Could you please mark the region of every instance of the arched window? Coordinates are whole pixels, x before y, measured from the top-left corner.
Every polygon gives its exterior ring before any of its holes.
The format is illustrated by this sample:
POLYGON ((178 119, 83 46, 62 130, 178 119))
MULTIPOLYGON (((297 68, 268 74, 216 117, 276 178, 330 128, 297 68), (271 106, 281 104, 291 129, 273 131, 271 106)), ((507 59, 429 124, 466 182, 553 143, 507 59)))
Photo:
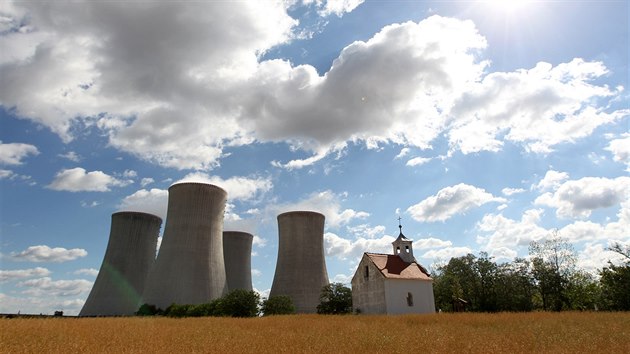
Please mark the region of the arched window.
POLYGON ((405 246, 405 249, 406 253, 409 253, 409 246, 407 246, 409 245, 405 246))
POLYGON ((407 300, 407 305, 410 307, 414 306, 413 305, 413 297, 412 293, 408 292, 406 300, 407 300))
POLYGON ((396 249, 396 254, 400 254, 400 247, 397 246, 396 249))

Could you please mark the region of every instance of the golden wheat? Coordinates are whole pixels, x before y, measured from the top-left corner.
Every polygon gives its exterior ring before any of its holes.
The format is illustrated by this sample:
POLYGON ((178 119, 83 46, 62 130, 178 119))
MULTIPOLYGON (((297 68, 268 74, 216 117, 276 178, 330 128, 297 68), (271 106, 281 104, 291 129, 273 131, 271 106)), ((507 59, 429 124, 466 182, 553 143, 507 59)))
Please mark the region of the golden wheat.
POLYGON ((468 353, 630 353, 630 313, 502 313, 498 314, 448 314, 393 316, 338 316, 302 315, 239 319, 235 318, 92 318, 0 319, 0 353, 74 353, 78 352, 137 353, 326 353, 468 353))

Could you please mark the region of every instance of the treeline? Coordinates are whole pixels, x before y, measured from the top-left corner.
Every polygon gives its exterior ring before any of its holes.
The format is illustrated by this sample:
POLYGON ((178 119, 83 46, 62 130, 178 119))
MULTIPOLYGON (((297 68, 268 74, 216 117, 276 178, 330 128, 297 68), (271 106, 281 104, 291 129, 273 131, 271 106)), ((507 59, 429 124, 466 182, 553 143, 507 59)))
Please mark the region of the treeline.
POLYGON ((484 312, 545 310, 549 311, 586 310, 630 311, 630 248, 616 244, 609 249, 625 257, 625 264, 615 265, 610 262, 595 275, 580 269, 576 266, 577 256, 572 246, 567 240, 556 236, 544 242, 531 242, 529 249, 529 259, 517 258, 512 262, 498 264, 486 253, 482 252, 477 256, 470 254, 460 257, 453 258, 446 264, 437 268, 432 274, 436 309, 443 311, 464 311, 484 312))
POLYGON ((143 304, 135 314, 139 316, 157 316, 180 317, 203 317, 207 316, 224 317, 256 317, 260 315, 273 315, 290 314, 295 313, 295 308, 290 297, 286 296, 273 296, 267 299, 260 299, 260 295, 257 292, 237 289, 220 298, 213 300, 209 302, 195 305, 187 304, 172 304, 165 309, 158 308, 154 305, 148 304, 143 304))
MULTIPOLYGON (((198 317, 212 316, 217 317, 250 317, 293 314, 297 312, 290 296, 279 295, 261 299, 257 292, 237 289, 220 298, 204 303, 195 305, 187 304, 172 304, 164 310, 150 304, 143 304, 135 314, 138 316, 198 317)), ((351 289, 340 283, 330 283, 322 288, 320 296, 320 302, 317 308, 317 314, 346 314, 352 312, 352 300, 351 289)))

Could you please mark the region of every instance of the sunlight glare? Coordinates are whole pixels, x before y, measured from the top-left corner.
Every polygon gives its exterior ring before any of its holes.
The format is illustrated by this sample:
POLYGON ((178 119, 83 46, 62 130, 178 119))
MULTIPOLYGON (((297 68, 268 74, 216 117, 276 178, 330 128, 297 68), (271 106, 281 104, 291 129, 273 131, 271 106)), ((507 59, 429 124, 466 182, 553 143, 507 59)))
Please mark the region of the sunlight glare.
POLYGON ((517 14, 521 12, 526 10, 534 1, 530 0, 486 0, 481 2, 490 9, 490 11, 503 14, 510 15, 517 14))

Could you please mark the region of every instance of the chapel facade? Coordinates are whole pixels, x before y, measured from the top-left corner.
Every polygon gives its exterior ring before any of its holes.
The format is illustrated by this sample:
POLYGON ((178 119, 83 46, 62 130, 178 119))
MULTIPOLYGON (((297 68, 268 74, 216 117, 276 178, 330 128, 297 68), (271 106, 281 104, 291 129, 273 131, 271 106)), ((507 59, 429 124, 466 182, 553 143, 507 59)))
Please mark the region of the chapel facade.
POLYGON ((351 282, 353 306, 356 312, 364 314, 397 314, 434 313, 435 309, 433 289, 433 280, 426 269, 416 261, 413 252, 413 241, 404 236, 401 225, 399 224, 400 233, 397 239, 392 243, 394 254, 364 253, 351 282))

